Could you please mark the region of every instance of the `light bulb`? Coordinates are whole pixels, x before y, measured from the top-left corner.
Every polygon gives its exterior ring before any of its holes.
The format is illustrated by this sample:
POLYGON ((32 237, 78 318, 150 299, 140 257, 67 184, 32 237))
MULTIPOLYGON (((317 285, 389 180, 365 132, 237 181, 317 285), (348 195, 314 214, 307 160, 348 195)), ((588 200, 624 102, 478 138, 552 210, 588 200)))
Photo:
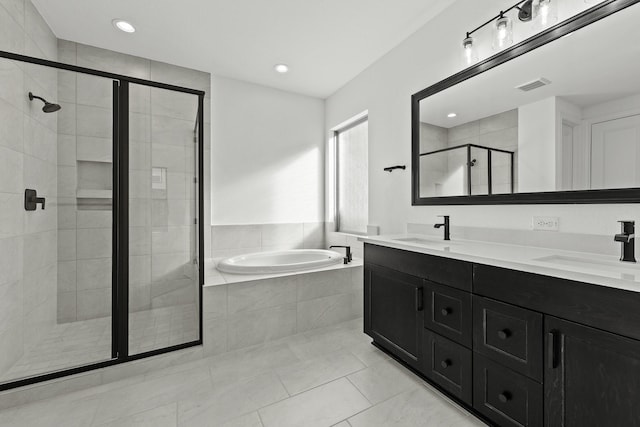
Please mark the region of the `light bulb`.
POLYGON ((541 30, 556 23, 558 19, 557 12, 557 0, 539 0, 534 10, 534 30, 537 31, 541 30))
POLYGON ((463 61, 466 66, 470 66, 478 61, 478 57, 477 50, 474 45, 474 40, 472 36, 467 36, 463 41, 463 61))
POLYGON ((513 39, 512 22, 507 16, 501 15, 495 22, 493 29, 493 41, 492 45, 494 50, 500 50, 505 48, 509 46, 513 43, 513 39))

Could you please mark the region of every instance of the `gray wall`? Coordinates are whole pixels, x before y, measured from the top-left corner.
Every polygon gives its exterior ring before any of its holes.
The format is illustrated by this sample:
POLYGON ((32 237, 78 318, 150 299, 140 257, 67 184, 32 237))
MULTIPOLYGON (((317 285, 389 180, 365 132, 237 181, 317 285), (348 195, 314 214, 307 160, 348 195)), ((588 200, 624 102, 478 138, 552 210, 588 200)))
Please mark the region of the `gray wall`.
MULTIPOLYGON (((43 114, 40 101, 32 103, 26 98, 29 90, 46 98, 55 99, 57 94, 57 71, 38 66, 1 59, 0 64, 0 366, 0 373, 5 371, 26 351, 35 345, 56 324, 57 228, 57 151, 57 118, 55 114, 43 114), (46 197, 46 209, 29 212, 23 211, 24 188, 36 189, 39 195, 46 197)), ((29 0, 0 1, 0 49, 52 60, 57 60, 56 38, 29 0)))

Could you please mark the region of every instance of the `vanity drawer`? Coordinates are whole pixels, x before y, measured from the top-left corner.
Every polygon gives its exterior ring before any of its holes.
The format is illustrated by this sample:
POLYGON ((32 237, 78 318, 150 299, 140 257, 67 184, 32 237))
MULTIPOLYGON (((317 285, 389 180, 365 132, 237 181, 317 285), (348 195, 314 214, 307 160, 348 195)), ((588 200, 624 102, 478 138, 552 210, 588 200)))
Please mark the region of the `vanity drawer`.
POLYGON ((471 406, 472 400, 472 351, 437 334, 425 329, 423 333, 423 344, 424 362, 422 370, 425 376, 439 385, 453 395, 471 406))
POLYGON ((427 280, 425 280, 423 285, 425 302, 425 327, 430 329, 446 337, 470 348, 472 344, 472 297, 470 293, 449 287, 440 285, 427 280))
POLYGON ((428 255, 415 252, 397 249, 366 243, 364 246, 364 255, 366 262, 389 268, 438 283, 469 291, 471 291, 473 270, 472 264, 467 262, 441 257, 428 255))
POLYGON ((473 360, 474 380, 473 403, 474 408, 500 426, 534 427, 543 426, 543 392, 542 385, 532 380, 498 364, 474 352, 473 360))
POLYGON ((542 382, 543 370, 543 316, 539 313, 478 296, 473 296, 473 349, 477 352, 489 357, 514 370, 530 377, 538 382, 542 382))

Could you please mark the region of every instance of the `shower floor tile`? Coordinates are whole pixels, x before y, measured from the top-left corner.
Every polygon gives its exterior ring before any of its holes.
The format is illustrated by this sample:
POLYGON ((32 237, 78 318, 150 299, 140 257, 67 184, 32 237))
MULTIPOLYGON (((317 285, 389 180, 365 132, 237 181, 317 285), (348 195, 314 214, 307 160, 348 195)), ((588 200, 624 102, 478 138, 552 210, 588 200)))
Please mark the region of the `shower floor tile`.
MULTIPOLYGON (((29 350, 6 372, 0 376, 0 383, 59 370, 103 361, 111 359, 111 317, 100 318, 60 324, 53 327, 46 337, 29 350)), ((185 304, 185 305, 157 308, 131 313, 130 320, 129 354, 135 354, 196 340, 198 336, 198 313, 196 304, 185 304)))

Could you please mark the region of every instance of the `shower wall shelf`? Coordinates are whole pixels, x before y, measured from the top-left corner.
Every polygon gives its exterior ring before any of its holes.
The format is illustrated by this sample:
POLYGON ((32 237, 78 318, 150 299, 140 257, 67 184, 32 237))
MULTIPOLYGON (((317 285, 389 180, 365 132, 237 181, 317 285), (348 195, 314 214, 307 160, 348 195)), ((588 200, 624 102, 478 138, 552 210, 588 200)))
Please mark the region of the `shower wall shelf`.
POLYGON ((495 152, 501 153, 509 155, 510 179, 510 193, 514 194, 515 190, 514 152, 511 151, 484 146, 473 144, 465 144, 446 148, 418 154, 420 157, 433 155, 441 153, 450 152, 457 150, 466 150, 466 180, 467 194, 472 196, 472 167, 476 166, 477 159, 472 158, 472 150, 473 148, 487 151, 487 181, 488 195, 493 195, 492 160, 492 153, 495 152))

